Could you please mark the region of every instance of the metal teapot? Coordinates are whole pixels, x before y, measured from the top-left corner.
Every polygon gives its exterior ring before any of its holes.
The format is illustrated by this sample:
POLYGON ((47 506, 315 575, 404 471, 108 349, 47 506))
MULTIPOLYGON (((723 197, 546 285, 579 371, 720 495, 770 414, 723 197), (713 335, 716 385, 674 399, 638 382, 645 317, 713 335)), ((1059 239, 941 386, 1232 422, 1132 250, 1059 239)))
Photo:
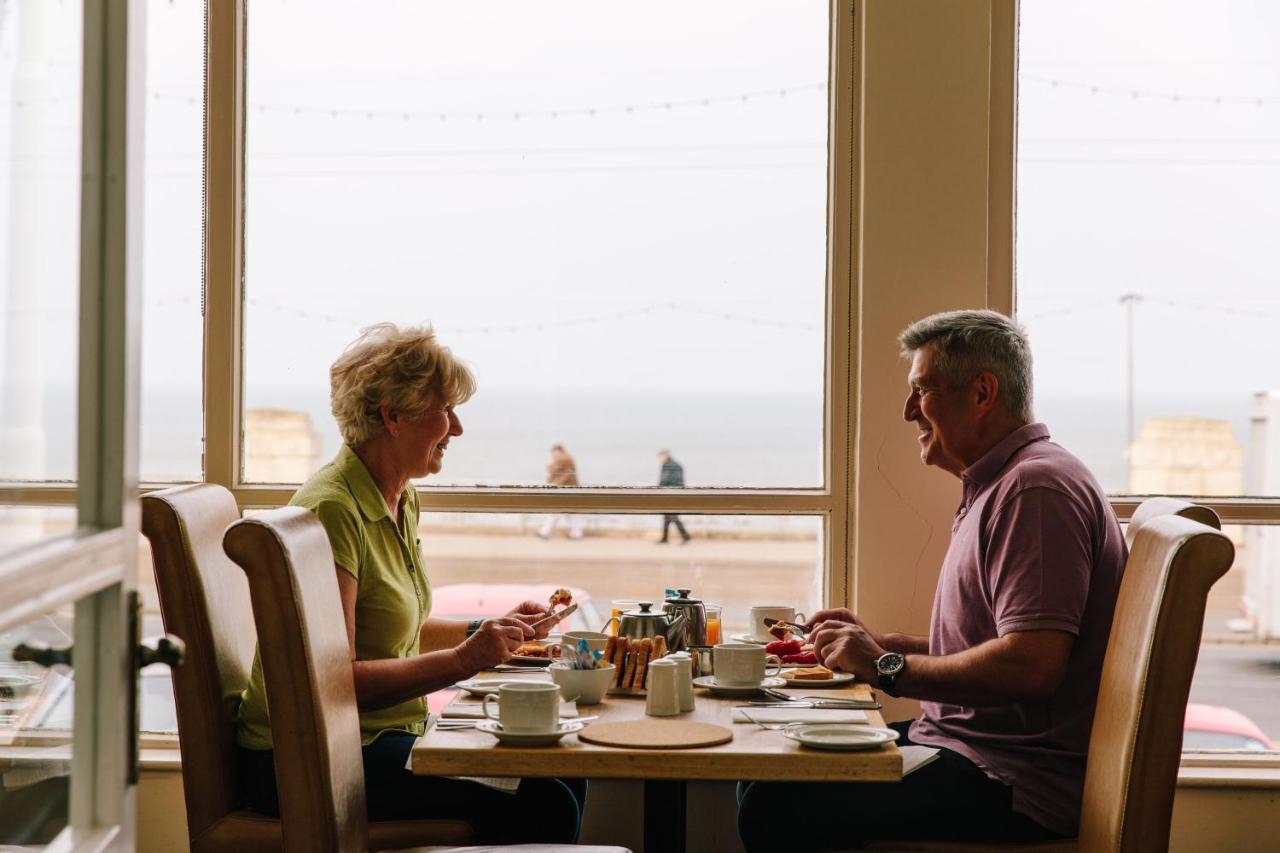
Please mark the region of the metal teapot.
POLYGON ((683 650, 695 646, 706 645, 707 639, 705 606, 701 600, 691 598, 691 589, 668 590, 663 609, 671 618, 684 617, 682 636, 679 644, 671 644, 674 650, 683 650))
POLYGON ((682 648, 683 634, 686 618, 683 614, 673 620, 668 613, 651 612, 653 602, 639 601, 637 610, 625 611, 618 619, 618 636, 633 639, 642 639, 664 636, 669 649, 674 651, 682 648))

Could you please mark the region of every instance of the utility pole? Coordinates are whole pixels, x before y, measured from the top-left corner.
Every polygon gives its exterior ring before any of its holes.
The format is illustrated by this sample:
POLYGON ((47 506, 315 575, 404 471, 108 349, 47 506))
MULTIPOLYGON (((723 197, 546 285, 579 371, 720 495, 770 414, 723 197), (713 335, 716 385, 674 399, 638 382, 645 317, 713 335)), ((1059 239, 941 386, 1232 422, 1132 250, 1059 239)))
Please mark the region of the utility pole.
POLYGON ((1126 435, 1128 444, 1132 445, 1136 438, 1135 427, 1135 397, 1134 380, 1135 372, 1134 327, 1135 305, 1143 300, 1142 295, 1137 293, 1126 293, 1120 297, 1119 302, 1126 307, 1127 393, 1127 425, 1126 435))

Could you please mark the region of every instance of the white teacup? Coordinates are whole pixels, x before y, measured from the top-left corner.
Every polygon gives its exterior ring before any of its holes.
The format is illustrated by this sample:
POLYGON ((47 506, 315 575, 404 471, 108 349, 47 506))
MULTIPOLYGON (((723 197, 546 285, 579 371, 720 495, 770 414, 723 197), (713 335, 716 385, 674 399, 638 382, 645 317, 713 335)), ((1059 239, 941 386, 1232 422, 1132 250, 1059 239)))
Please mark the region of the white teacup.
POLYGON ((786 622, 805 623, 805 617, 803 613, 798 613, 793 607, 776 605, 754 606, 750 608, 749 622, 751 627, 753 637, 760 639, 773 639, 768 626, 764 624, 764 619, 769 618, 786 622))
POLYGON ((482 708, 485 716, 500 722, 503 730, 515 733, 547 733, 556 730, 559 723, 560 689, 557 684, 546 682, 530 682, 526 683, 506 683, 501 685, 497 694, 489 694, 484 697, 482 708), (495 716, 490 710, 490 700, 496 700, 499 713, 495 716))
POLYGON ((766 655, 763 647, 753 643, 723 643, 715 646, 713 652, 714 680, 718 684, 730 687, 759 685, 766 677, 776 676, 781 670, 781 660, 775 655, 766 655), (774 667, 769 672, 769 665, 774 667))
POLYGON ((607 664, 591 670, 572 669, 568 664, 557 662, 550 665, 549 669, 552 680, 558 686, 565 701, 574 701, 582 705, 597 704, 601 702, 616 674, 616 667, 612 664, 607 664))
POLYGON ((563 636, 562 641, 576 647, 579 639, 586 640, 589 650, 594 651, 604 651, 610 636, 604 633, 584 630, 566 632, 563 636))

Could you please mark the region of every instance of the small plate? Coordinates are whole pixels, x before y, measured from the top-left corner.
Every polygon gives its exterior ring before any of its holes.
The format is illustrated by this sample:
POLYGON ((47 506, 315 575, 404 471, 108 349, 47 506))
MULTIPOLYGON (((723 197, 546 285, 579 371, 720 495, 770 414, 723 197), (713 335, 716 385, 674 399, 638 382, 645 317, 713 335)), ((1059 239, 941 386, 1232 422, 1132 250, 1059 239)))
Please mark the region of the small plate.
POLYGON ((497 693, 503 684, 551 683, 546 679, 540 678, 471 678, 457 683, 455 687, 477 697, 483 697, 488 694, 497 693))
POLYGON ((556 658, 546 657, 538 657, 514 655, 505 663, 512 666, 525 667, 548 667, 556 658))
POLYGON ((777 639, 771 636, 763 639, 750 634, 737 634, 730 637, 734 642, 750 643, 760 645, 766 645, 777 639))
POLYGON ((855 675, 851 673, 839 672, 834 672, 831 678, 822 680, 808 679, 795 679, 790 677, 790 672, 784 669, 779 677, 786 681, 786 687, 797 688, 831 688, 846 685, 855 680, 855 675))
POLYGON ((826 750, 849 751, 876 749, 885 744, 895 742, 899 736, 894 729, 869 727, 865 724, 851 723, 792 723, 781 730, 784 735, 807 747, 826 750))
POLYGON ((693 686, 708 689, 714 694, 732 697, 744 697, 753 695, 763 688, 772 688, 785 686, 785 680, 779 677, 768 677, 764 679, 757 685, 745 685, 733 686, 717 684, 714 676, 701 676, 693 680, 693 686))
POLYGON ((512 746, 534 747, 555 745, 565 735, 578 732, 586 727, 587 723, 567 720, 560 722, 557 729, 550 732, 540 733, 517 733, 504 731, 498 720, 484 719, 476 722, 475 729, 495 736, 502 743, 512 746))

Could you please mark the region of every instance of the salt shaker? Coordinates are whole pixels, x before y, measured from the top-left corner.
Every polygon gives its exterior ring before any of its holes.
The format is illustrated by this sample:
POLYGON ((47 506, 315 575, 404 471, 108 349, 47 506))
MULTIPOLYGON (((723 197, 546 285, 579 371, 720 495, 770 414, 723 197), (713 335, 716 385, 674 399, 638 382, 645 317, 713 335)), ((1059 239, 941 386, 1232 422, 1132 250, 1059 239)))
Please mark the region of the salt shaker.
POLYGON ((674 716, 680 712, 680 706, 677 686, 678 666, 675 661, 670 660, 669 656, 653 662, 649 666, 646 705, 646 714, 653 716, 674 716))
POLYGON ((677 668, 677 691, 679 706, 681 713, 692 711, 694 707, 693 677, 692 673, 693 663, 691 655, 687 652, 682 651, 670 654, 668 658, 676 662, 677 668))

